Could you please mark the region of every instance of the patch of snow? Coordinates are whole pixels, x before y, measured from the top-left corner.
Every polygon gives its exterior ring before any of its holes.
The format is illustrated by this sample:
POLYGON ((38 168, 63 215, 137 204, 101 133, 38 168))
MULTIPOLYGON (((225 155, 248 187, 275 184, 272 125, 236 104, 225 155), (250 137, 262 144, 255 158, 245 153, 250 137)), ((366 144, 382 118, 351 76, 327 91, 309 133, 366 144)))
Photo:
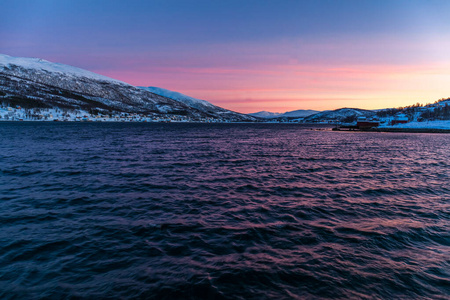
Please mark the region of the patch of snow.
POLYGON ((401 128, 422 129, 449 129, 450 131, 450 120, 441 120, 437 121, 430 121, 416 122, 416 121, 403 124, 398 124, 390 126, 380 126, 380 128, 401 128))
POLYGON ((172 111, 172 108, 170 106, 164 105, 158 105, 156 106, 158 110, 158 111, 163 113, 167 113, 172 111))

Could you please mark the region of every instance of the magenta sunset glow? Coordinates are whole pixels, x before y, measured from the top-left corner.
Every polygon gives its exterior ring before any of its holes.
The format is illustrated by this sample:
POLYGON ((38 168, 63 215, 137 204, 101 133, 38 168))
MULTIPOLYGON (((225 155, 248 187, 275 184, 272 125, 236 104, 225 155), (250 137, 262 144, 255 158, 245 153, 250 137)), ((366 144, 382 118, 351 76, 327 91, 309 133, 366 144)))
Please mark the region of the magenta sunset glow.
POLYGON ((373 109, 431 102, 449 95, 450 67, 450 22, 448 17, 450 2, 446 1, 176 1, 169 0, 153 1, 85 1, 41 1, 1 0, 0 37, 0 53, 15 56, 36 57, 79 67, 139 86, 156 86, 180 92, 232 110, 247 113, 263 110, 280 111, 307 109, 323 110, 350 107, 373 109))

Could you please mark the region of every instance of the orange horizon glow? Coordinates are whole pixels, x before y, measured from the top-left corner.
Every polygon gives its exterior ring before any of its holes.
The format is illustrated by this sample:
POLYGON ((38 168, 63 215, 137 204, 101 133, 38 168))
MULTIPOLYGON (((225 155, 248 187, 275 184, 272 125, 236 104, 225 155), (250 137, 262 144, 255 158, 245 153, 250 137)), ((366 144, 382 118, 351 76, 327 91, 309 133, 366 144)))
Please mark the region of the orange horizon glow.
POLYGON ((138 71, 111 71, 103 74, 138 86, 156 86, 179 92, 195 98, 206 100, 218 106, 242 113, 251 113, 264 110, 275 112, 283 112, 302 109, 323 110, 331 110, 346 107, 366 109, 380 109, 412 105, 418 103, 426 104, 450 96, 448 85, 450 81, 450 64, 392 65, 373 65, 333 66, 316 64, 311 66, 303 65, 283 65, 271 66, 271 70, 264 70, 262 66, 250 69, 202 68, 158 68, 152 72, 138 71))
POLYGON ((138 86, 156 86, 208 101, 224 108, 244 113, 262 111, 283 112, 301 109, 329 110, 345 107, 376 109, 404 106, 420 103, 430 103, 450 96, 450 24, 448 16, 450 2, 442 0, 376 1, 255 1, 172 1, 45 1, 25 4, 17 0, 2 2, 2 17, 0 21, 0 53, 18 57, 37 57, 82 68, 138 86))

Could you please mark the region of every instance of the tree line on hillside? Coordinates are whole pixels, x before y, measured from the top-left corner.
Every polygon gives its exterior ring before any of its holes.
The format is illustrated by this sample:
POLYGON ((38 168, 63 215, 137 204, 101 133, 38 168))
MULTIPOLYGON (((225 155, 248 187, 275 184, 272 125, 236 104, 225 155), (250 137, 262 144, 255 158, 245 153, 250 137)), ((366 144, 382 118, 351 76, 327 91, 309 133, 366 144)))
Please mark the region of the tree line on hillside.
POLYGON ((393 117, 401 113, 407 116, 410 121, 414 119, 417 115, 417 121, 434 120, 450 120, 450 107, 449 103, 442 104, 441 102, 449 101, 450 98, 443 98, 436 101, 432 104, 425 105, 418 103, 408 106, 388 109, 384 109, 377 112, 377 116, 381 118, 393 117))
POLYGON ((434 110, 429 110, 422 112, 420 119, 425 120, 450 120, 450 107, 447 102, 444 106, 439 106, 434 108, 434 110))

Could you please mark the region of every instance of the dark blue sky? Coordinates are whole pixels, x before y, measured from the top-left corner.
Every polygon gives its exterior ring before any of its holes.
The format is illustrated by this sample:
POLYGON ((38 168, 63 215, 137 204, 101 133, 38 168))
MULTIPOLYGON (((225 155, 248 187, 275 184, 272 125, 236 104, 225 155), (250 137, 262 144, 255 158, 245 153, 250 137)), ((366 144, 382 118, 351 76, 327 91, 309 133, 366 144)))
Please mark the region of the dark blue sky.
POLYGON ((0 53, 16 56, 31 56, 74 65, 138 85, 152 85, 176 90, 209 100, 216 104, 246 112, 260 109, 333 108, 341 105, 367 107, 384 106, 385 100, 390 97, 401 105, 429 100, 439 96, 449 96, 442 85, 418 88, 416 82, 430 82, 432 78, 416 78, 420 74, 433 72, 440 76, 437 82, 448 85, 448 73, 442 69, 450 62, 448 51, 450 30, 450 1, 238 1, 145 1, 45 0, 41 1, 1 0, 0 53), (398 87, 384 80, 392 75, 398 87), (385 93, 377 92, 376 85, 385 93), (413 85, 415 94, 410 89, 413 85))

